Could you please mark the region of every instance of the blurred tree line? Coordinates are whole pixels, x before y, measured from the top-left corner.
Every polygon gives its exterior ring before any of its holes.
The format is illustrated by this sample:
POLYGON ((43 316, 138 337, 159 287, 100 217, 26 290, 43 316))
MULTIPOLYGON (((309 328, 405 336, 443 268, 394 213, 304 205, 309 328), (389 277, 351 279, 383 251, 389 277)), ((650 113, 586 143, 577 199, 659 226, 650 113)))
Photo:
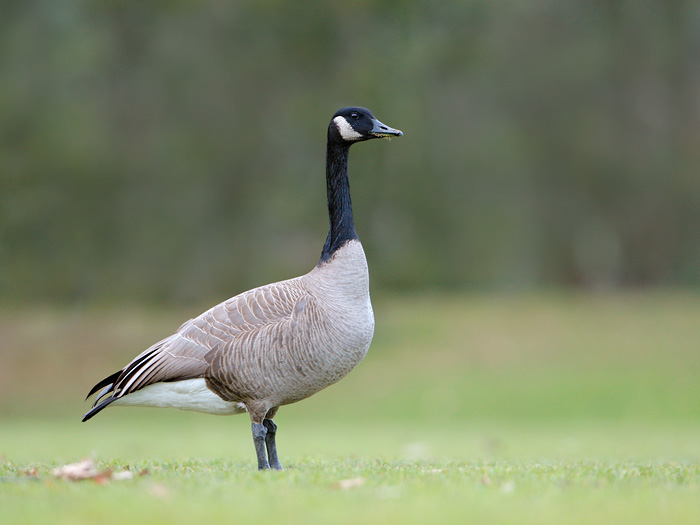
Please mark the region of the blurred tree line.
POLYGON ((689 0, 588 2, 583 0, 502 1, 368 0, 354 2, 282 1, 124 1, 28 0, 0 3, 0 297, 12 301, 71 301, 127 299, 157 301, 221 299, 249 287, 303 273, 316 264, 327 229, 324 174, 325 134, 330 115, 343 105, 363 105, 406 135, 390 144, 370 143, 357 148, 350 162, 357 227, 369 256, 374 289, 517 289, 538 286, 618 287, 648 285, 698 285, 700 275, 700 5, 689 0))

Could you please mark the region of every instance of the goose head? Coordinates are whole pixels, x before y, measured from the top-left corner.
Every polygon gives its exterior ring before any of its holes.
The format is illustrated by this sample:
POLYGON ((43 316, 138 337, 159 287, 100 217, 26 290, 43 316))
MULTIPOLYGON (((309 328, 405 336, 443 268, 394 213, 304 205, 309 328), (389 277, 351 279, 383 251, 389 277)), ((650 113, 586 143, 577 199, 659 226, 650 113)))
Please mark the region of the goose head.
POLYGON ((394 136, 402 136, 403 134, 400 130, 394 129, 387 126, 375 118, 373 114, 367 109, 359 107, 347 107, 341 109, 334 114, 329 126, 328 135, 329 142, 351 144, 357 142, 378 138, 390 138, 394 136))

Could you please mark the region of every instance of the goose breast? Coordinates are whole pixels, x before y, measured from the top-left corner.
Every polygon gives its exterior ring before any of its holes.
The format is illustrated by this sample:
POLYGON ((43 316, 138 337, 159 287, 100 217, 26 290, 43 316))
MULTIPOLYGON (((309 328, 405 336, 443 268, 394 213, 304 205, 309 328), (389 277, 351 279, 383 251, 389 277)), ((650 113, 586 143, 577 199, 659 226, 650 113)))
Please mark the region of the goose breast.
POLYGON ((230 299, 196 319, 188 330, 199 331, 211 349, 205 357, 210 366, 206 376, 208 386, 226 401, 243 402, 253 399, 266 399, 272 405, 285 405, 305 398, 342 378, 364 358, 370 345, 374 329, 374 318, 369 295, 367 266, 360 242, 351 242, 347 248, 340 249, 331 261, 319 266, 304 276, 255 289, 230 299))

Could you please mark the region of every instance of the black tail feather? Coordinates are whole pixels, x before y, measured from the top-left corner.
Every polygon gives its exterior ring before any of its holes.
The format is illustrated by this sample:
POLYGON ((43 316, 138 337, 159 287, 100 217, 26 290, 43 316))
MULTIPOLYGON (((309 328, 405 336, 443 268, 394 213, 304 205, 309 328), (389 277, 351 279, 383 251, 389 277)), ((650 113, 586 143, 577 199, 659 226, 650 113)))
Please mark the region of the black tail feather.
POLYGON ((163 344, 165 340, 158 343, 146 351, 124 368, 103 379, 92 388, 86 397, 86 400, 101 389, 90 411, 86 413, 82 421, 85 422, 118 398, 114 393, 116 385, 120 395, 126 395, 123 389, 124 382, 127 381, 142 369, 142 365, 146 363, 157 355, 157 351, 163 344), (111 396, 101 401, 101 398, 111 393, 111 396))
POLYGON ((129 381, 133 376, 141 370, 143 365, 157 355, 156 352, 160 347, 158 344, 156 347, 147 351, 142 356, 138 357, 123 369, 117 379, 122 386, 129 381))
POLYGON ((91 418, 118 398, 113 396, 110 396, 89 410, 85 415, 82 420, 83 423, 91 418))
POLYGON ((102 380, 94 386, 86 397, 86 400, 96 392, 100 389, 105 387, 116 382, 116 381, 119 376, 124 371, 120 370, 102 380))

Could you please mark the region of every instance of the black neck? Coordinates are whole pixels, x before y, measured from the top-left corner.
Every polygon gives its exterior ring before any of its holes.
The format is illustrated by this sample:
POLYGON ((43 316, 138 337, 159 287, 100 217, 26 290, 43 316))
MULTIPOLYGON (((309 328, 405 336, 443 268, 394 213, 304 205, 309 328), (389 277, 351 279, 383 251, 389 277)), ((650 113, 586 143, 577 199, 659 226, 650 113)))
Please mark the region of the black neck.
POLYGON ((336 251, 350 240, 358 238, 354 224, 348 177, 348 166, 349 144, 329 142, 327 148, 326 169, 328 206, 330 223, 330 228, 326 242, 323 249, 319 263, 327 262, 336 251))

